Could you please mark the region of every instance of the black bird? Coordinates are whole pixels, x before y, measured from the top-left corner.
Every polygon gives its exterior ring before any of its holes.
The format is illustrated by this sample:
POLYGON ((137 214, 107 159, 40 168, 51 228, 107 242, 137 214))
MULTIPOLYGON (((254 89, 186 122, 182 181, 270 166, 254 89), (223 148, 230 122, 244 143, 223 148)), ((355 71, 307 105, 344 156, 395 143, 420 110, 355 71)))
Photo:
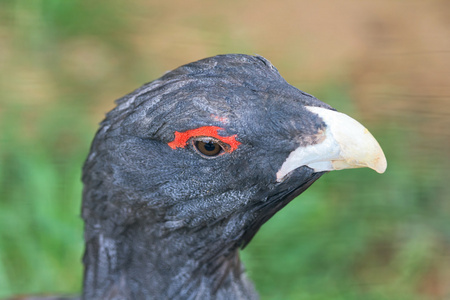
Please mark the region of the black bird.
POLYGON ((208 58, 182 66, 147 84, 118 100, 117 105, 106 117, 96 135, 83 169, 84 184, 82 214, 85 224, 85 242, 83 299, 258 299, 239 259, 239 249, 245 247, 265 222, 328 171, 347 168, 369 167, 381 173, 386 169, 386 160, 377 142, 362 125, 312 96, 288 84, 269 61, 259 56, 232 54, 208 58))

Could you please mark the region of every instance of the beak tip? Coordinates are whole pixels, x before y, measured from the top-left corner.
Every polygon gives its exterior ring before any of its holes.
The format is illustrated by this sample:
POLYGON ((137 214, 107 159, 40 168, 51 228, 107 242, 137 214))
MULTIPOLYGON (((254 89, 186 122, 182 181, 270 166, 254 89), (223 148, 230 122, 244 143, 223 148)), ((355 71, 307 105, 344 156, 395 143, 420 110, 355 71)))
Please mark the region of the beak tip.
POLYGON ((382 174, 386 171, 387 167, 387 162, 386 158, 382 152, 374 161, 374 162, 371 167, 370 165, 369 167, 376 171, 377 173, 382 174))
POLYGON ((379 165, 377 169, 376 170, 379 174, 383 174, 386 171, 387 167, 387 163, 385 160, 384 163, 379 165))

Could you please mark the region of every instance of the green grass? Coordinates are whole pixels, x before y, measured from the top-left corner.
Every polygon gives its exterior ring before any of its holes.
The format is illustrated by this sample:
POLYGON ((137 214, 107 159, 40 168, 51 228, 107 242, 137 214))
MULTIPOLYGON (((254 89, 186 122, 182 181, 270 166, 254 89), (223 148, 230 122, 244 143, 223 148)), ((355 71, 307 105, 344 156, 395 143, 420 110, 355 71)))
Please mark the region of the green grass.
MULTIPOLYGON (((132 48, 127 46, 121 33, 130 24, 122 14, 125 7, 117 1, 103 2, 41 0, 35 1, 16 0, 0 2, 0 22, 9 29, 3 40, 9 56, 0 75, 0 216, 0 298, 18 294, 53 292, 67 294, 79 293, 81 288, 83 237, 80 210, 82 186, 80 182, 81 168, 96 127, 106 109, 99 105, 106 105, 138 85, 165 71, 157 68, 150 70, 140 68, 141 61, 132 48), (74 46, 83 53, 97 51, 92 69, 81 61, 81 69, 67 67, 74 60, 77 68, 77 52, 67 55, 74 46)), ((388 160, 388 170, 382 176, 368 169, 348 170, 328 173, 266 224, 242 253, 248 271, 263 299, 341 299, 396 300, 435 299, 436 290, 445 285, 446 272, 450 267, 448 252, 450 248, 449 203, 450 186, 446 183, 450 159, 444 151, 417 151, 417 145, 423 144, 417 136, 412 136, 399 123, 368 126, 382 145, 388 160)), ((336 83, 317 84, 317 97, 335 102, 329 103, 353 116, 356 112, 344 84, 336 83)), ((244 52, 226 48, 227 52, 244 52)), ((244 47, 252 48, 249 41, 244 47)), ((230 38, 224 33, 224 41, 230 38)))
POLYGON ((0 207, 0 297, 20 293, 36 293, 46 291, 63 292, 77 292, 80 288, 82 241, 82 224, 80 216, 81 185, 80 181, 82 161, 88 148, 87 131, 76 127, 76 122, 61 109, 52 110, 48 116, 42 116, 32 137, 24 137, 21 121, 24 111, 9 109, 9 115, 2 118, 0 124, 2 135, 0 154, 0 192, 1 198, 0 207), (64 116, 64 118, 55 118, 54 115, 64 116))

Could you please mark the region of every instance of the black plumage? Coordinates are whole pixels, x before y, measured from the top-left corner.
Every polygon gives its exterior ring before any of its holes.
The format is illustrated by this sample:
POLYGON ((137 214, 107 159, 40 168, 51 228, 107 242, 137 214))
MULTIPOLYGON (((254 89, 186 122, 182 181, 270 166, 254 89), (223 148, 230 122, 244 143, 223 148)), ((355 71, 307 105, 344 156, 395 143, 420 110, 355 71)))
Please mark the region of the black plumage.
POLYGON ((147 84, 117 101, 117 107, 107 114, 98 131, 83 169, 84 185, 82 215, 85 222, 84 299, 257 299, 257 294, 245 274, 239 259, 238 250, 248 244, 262 224, 325 173, 306 165, 300 166, 281 179, 276 176, 288 156, 296 149, 321 143, 327 128, 325 121, 306 107, 317 107, 335 111, 330 106, 288 84, 269 61, 261 57, 242 55, 220 55, 182 66, 147 84), (186 142, 178 137, 191 132, 186 142), (208 156, 210 149, 219 151, 217 155, 208 156), (205 154, 200 151, 198 142, 202 143, 205 154))

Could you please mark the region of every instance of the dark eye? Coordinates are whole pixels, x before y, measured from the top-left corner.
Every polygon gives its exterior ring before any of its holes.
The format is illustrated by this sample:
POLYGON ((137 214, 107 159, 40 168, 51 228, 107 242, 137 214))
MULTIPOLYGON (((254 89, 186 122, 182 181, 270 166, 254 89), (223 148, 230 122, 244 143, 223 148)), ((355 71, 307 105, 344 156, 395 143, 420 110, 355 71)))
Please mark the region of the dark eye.
POLYGON ((213 141, 195 141, 194 144, 196 149, 202 154, 209 157, 213 157, 219 155, 223 150, 222 146, 218 143, 213 141))

